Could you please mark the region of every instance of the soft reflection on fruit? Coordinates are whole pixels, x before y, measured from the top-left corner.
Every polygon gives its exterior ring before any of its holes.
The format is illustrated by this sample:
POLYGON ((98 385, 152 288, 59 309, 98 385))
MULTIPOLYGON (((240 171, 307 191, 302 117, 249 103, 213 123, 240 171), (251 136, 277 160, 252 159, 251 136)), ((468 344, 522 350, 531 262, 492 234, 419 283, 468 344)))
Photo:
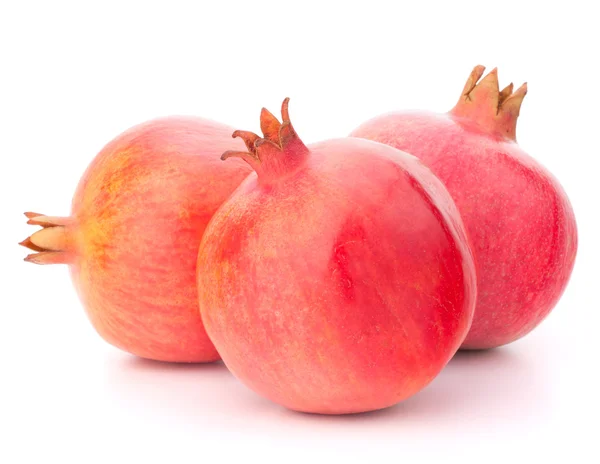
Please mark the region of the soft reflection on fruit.
POLYGON ((73 200, 71 217, 64 218, 28 213, 29 223, 44 227, 24 241, 23 245, 37 252, 28 256, 25 260, 40 264, 66 263, 70 265, 72 278, 91 321, 98 332, 106 341, 124 350, 142 357, 163 361, 209 362, 220 358, 203 327, 198 309, 195 273, 197 251, 203 231, 214 212, 251 171, 243 162, 223 163, 218 159, 223 150, 232 145, 231 128, 205 119, 186 117, 170 117, 151 121, 134 127, 115 138, 95 158, 81 179, 73 200))
POLYGON ((478 65, 470 76, 457 105, 448 114, 408 111, 388 114, 377 117, 361 125, 350 135, 388 144, 398 149, 407 151, 423 160, 445 184, 459 209, 467 230, 477 266, 478 298, 473 324, 462 348, 476 349, 496 347, 518 339, 533 330, 549 313, 559 300, 569 280, 574 264, 577 247, 577 232, 573 210, 565 193, 556 179, 516 144, 516 122, 527 88, 526 83, 514 92, 511 84, 500 92, 495 68, 478 83, 485 69, 478 65))
POLYGON ((248 151, 226 152, 222 158, 241 157, 256 169, 214 216, 201 243, 198 262, 198 284, 201 310, 206 329, 227 366, 243 382, 263 396, 294 410, 321 413, 352 413, 388 407, 419 391, 439 373, 461 344, 470 326, 476 293, 474 265, 459 215, 443 184, 415 158, 382 144, 351 138, 327 141, 305 147, 290 123, 286 99, 282 108, 283 124, 265 109, 260 116, 263 139, 248 131, 234 133, 245 141, 248 151))

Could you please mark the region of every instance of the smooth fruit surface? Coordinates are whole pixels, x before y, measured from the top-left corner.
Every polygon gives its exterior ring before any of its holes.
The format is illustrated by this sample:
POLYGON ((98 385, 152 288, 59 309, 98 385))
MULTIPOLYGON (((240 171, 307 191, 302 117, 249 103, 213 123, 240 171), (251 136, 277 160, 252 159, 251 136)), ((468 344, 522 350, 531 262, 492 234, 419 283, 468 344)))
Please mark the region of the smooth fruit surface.
POLYGON ((283 125, 265 109, 260 117, 264 138, 248 132, 235 132, 247 143, 248 152, 226 152, 223 158, 242 157, 256 169, 216 213, 202 240, 198 260, 198 284, 201 310, 206 329, 228 368, 243 382, 258 393, 289 408, 300 411, 333 414, 359 412, 388 407, 419 391, 437 375, 460 345, 470 325, 476 292, 474 266, 460 218, 450 197, 440 181, 415 158, 383 144, 347 138, 304 146, 289 122, 286 99, 283 106, 283 125))
POLYGON ((224 149, 231 146, 231 128, 214 122, 193 117, 169 117, 150 121, 132 128, 111 141, 95 158, 81 179, 73 200, 71 217, 57 218, 29 213, 30 223, 45 227, 22 244, 40 253, 29 255, 27 260, 40 264, 65 263, 70 265, 72 278, 92 324, 106 341, 124 350, 142 357, 163 361, 204 362, 216 360, 219 356, 204 330, 198 309, 195 273, 197 250, 206 225, 216 210, 251 170, 243 162, 223 163, 218 159, 224 149))
POLYGON ((446 114, 412 111, 392 113, 376 117, 357 128, 351 135, 388 144, 417 156, 442 180, 454 199, 464 221, 477 265, 478 299, 472 326, 462 348, 476 349, 489 348, 507 344, 529 333, 546 317, 562 295, 573 269, 577 247, 577 230, 573 211, 567 196, 557 180, 542 166, 522 150, 516 142, 516 121, 527 89, 526 84, 513 93, 512 84, 500 92, 495 69, 477 84, 485 69, 479 66, 474 69, 455 108, 446 114))

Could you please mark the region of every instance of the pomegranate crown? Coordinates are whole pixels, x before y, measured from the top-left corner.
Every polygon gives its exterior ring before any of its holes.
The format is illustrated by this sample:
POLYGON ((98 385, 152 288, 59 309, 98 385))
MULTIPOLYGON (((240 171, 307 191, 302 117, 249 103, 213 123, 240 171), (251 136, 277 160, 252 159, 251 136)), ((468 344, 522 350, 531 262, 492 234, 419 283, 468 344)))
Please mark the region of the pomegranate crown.
POLYGON ((43 228, 36 232, 18 244, 35 252, 26 256, 25 261, 37 264, 67 264, 71 262, 73 253, 71 240, 67 231, 67 227, 71 221, 68 217, 46 216, 41 214, 30 212, 24 213, 28 220, 26 224, 31 225, 40 226, 43 228))
POLYGON ((500 91, 496 67, 481 79, 486 68, 479 64, 472 71, 466 83, 458 103, 449 113, 459 118, 468 120, 480 129, 492 135, 516 141, 516 125, 522 103, 527 91, 527 82, 513 92, 513 82, 500 91))
POLYGON ((289 97, 283 100, 281 111, 282 117, 282 123, 270 112, 265 108, 261 109, 260 124, 263 137, 249 131, 236 130, 231 137, 240 137, 244 142, 248 151, 227 151, 221 155, 221 159, 225 160, 231 157, 239 157, 248 163, 262 180, 280 177, 298 167, 308 154, 308 149, 300 139, 294 129, 290 120, 288 107, 289 103, 289 97))

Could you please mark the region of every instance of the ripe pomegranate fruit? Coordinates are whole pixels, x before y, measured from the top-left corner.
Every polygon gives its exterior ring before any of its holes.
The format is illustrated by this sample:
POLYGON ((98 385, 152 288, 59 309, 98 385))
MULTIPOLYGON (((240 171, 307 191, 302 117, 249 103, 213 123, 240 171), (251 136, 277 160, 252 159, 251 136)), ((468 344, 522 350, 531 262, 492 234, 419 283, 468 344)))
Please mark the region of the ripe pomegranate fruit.
POLYGON ((236 131, 233 135, 244 140, 248 151, 227 151, 221 158, 243 158, 255 170, 216 212, 201 242, 198 260, 198 284, 201 313, 207 331, 230 371, 256 392, 293 410, 331 414, 367 411, 390 406, 420 390, 435 377, 459 347, 470 325, 476 294, 474 266, 459 214, 442 183, 414 157, 385 145, 347 137, 305 146, 291 126, 286 98, 282 108, 283 124, 264 108, 261 114, 262 138, 250 132, 236 131))
POLYGON ((106 341, 128 352, 149 359, 178 362, 207 362, 217 360, 219 356, 204 330, 198 308, 195 271, 198 247, 206 225, 219 206, 252 170, 242 161, 228 165, 218 160, 224 149, 231 146, 231 128, 212 121, 189 117, 169 117, 150 121, 132 128, 112 140, 94 159, 80 181, 74 196, 71 217, 51 217, 28 212, 29 223, 44 227, 20 244, 38 252, 30 255, 25 260, 39 264, 68 263, 79 296, 94 327, 106 341))
POLYGON ((418 111, 409 111, 386 114, 368 121, 353 131, 350 135, 384 143, 408 152, 423 160, 445 184, 457 205, 465 224, 476 262, 478 279, 478 297, 473 324, 462 346, 467 349, 485 349, 507 344, 524 336, 538 325, 557 303, 567 284, 574 265, 577 247, 577 232, 573 210, 565 193, 556 179, 516 144, 516 122, 527 88, 526 83, 513 93, 512 83, 500 92, 496 68, 481 80, 485 67, 477 66, 473 70, 455 107, 447 115, 418 111))

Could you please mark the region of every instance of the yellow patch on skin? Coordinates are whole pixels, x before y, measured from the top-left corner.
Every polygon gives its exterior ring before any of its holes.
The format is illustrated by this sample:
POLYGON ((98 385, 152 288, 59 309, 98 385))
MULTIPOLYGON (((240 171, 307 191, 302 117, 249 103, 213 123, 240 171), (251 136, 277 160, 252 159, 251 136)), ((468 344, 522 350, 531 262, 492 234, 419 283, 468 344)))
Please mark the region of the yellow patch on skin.
POLYGON ((191 216, 189 209, 183 208, 178 212, 178 217, 181 219, 189 219, 191 216))
POLYGON ((122 178, 117 176, 116 176, 111 179, 111 180, 105 187, 107 191, 111 194, 115 194, 119 192, 122 188, 123 184, 122 178))
POLYGON ((84 223, 81 226, 81 232, 85 238, 79 241, 80 245, 81 255, 87 259, 92 259, 95 261, 104 261, 106 257, 106 250, 111 241, 110 225, 105 222, 101 222, 95 217, 86 218, 84 223))

